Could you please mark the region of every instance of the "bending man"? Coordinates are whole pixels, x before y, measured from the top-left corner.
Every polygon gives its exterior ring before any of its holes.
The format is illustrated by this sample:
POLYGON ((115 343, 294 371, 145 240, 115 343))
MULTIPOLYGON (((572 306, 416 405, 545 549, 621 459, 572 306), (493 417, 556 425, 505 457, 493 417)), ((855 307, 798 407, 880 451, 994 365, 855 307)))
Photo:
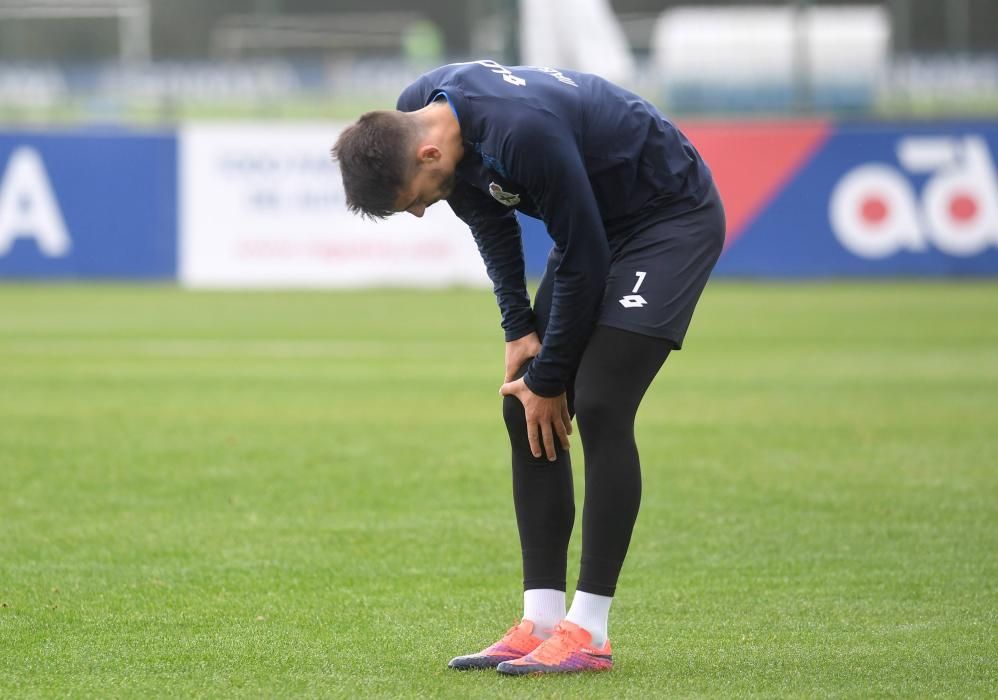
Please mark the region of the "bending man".
POLYGON ((506 341, 503 409, 512 449, 514 503, 521 544, 524 586, 524 618, 499 641, 479 653, 452 659, 451 668, 495 668, 507 674, 604 670, 613 667, 606 622, 639 507, 641 485, 639 459, 632 428, 641 399, 670 352, 681 347, 695 307, 723 246, 724 211, 707 166, 685 136, 647 101, 594 75, 536 67, 504 67, 490 60, 443 66, 422 76, 402 92, 395 111, 369 112, 342 133, 332 152, 340 164, 349 209, 369 217, 383 218, 402 211, 421 217, 426 208, 443 199, 470 228, 494 285, 506 341), (572 414, 576 416, 586 462, 580 575, 570 610, 565 605, 567 551, 575 513, 569 445, 572 414), (532 305, 527 292, 517 210, 543 220, 554 244, 532 305))

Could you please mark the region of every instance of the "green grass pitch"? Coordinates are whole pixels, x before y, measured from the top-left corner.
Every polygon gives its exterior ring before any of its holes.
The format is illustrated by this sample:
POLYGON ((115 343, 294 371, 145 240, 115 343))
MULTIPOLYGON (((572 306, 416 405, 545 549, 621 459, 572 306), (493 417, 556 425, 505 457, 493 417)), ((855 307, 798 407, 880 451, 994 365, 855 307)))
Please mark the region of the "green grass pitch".
MULTIPOLYGON (((0 286, 0 697, 804 697, 995 697, 998 684, 998 284, 757 284, 720 282, 708 288, 683 351, 671 357, 646 398, 637 426, 644 471, 643 507, 610 621, 617 668, 603 676, 512 679, 446 670, 447 659, 491 643, 519 614, 518 545, 510 497, 508 457, 498 395, 503 350, 494 303, 488 291, 304 293, 197 293, 143 286, 0 286)), ((577 483, 581 494, 581 449, 575 436, 577 483)), ((578 540, 568 578, 577 575, 578 540)))

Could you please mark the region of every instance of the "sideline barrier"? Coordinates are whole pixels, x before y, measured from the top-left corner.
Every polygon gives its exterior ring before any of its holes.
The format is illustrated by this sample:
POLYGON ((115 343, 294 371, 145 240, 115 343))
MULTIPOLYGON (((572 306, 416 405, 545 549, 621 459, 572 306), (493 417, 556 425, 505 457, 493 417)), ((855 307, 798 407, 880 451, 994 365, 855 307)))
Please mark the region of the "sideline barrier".
MULTIPOLYGON (((995 165, 998 148, 998 123, 956 123, 919 125, 802 123, 777 127, 776 142, 765 126, 751 127, 740 136, 747 151, 739 174, 734 172, 730 155, 715 154, 721 187, 731 186, 736 219, 719 272, 742 275, 779 276, 979 275, 998 274, 998 182, 995 165), (773 162, 772 147, 789 144, 785 160, 773 162), (756 197, 743 197, 743 191, 757 185, 756 197)), ((706 150, 724 150, 730 137, 705 131, 700 136, 706 150)))
MULTIPOLYGON (((711 167, 725 203, 728 225, 726 248, 716 269, 719 275, 786 278, 837 277, 998 275, 998 122, 907 124, 860 123, 836 125, 819 121, 681 123, 682 127, 711 167)), ((529 272, 541 275, 550 245, 539 221, 523 218, 529 272)))
POLYGON ((380 285, 402 286, 483 285, 488 283, 483 264, 466 226, 444 204, 430 208, 422 220, 406 215, 373 222, 347 212, 340 174, 328 155, 342 125, 318 124, 277 125, 257 124, 190 125, 181 129, 180 202, 181 215, 179 280, 186 285, 202 287, 350 287, 380 285))
POLYGON ((177 217, 177 138, 173 132, 113 131, 0 131, 0 277, 81 278, 135 278, 174 279, 176 275, 177 217))
MULTIPOLYGON (((0 278, 171 278, 192 286, 247 287, 489 284, 467 228, 443 204, 430 209, 422 220, 400 215, 383 222, 367 222, 346 212, 340 178, 327 154, 341 124, 214 124, 184 126, 177 133, 130 131, 0 131, 0 278)), ((705 122, 681 124, 713 169, 728 215, 728 236, 717 274, 758 277, 788 277, 998 275, 998 121, 913 124, 834 124, 818 121, 776 122, 705 122)), ((532 277, 542 273, 551 243, 539 222, 522 217, 527 271, 532 277)))

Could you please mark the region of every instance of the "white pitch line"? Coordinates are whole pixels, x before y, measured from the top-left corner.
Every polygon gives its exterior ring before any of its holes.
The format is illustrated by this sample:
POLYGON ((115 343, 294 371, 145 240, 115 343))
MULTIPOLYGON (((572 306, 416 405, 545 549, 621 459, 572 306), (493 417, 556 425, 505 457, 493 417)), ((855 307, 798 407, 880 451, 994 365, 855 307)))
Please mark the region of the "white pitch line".
POLYGON ((62 356, 96 352, 159 357, 223 357, 314 358, 439 356, 442 346, 453 348, 453 341, 407 341, 403 342, 347 340, 278 340, 260 339, 224 340, 189 338, 167 338, 158 340, 138 339, 65 339, 6 340, 0 341, 0 355, 14 353, 21 355, 62 356))

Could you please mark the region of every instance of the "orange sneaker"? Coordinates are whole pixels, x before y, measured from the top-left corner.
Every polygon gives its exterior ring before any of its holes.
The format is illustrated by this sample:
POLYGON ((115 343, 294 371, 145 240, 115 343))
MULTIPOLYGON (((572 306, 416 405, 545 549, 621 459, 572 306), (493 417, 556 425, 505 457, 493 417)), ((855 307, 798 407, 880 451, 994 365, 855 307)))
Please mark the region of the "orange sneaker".
POLYGON ((529 653, 538 647, 544 641, 533 635, 534 623, 524 618, 519 624, 509 629, 502 639, 478 653, 454 658, 448 664, 449 668, 460 670, 464 670, 494 668, 502 662, 517 659, 529 653))
POLYGON ((553 636, 544 641, 528 654, 517 659, 502 662, 497 667, 498 672, 508 675, 517 675, 555 673, 567 673, 589 671, 606 671, 611 669, 613 665, 609 639, 598 649, 591 648, 592 638, 590 633, 574 623, 564 620, 556 628, 553 636))

